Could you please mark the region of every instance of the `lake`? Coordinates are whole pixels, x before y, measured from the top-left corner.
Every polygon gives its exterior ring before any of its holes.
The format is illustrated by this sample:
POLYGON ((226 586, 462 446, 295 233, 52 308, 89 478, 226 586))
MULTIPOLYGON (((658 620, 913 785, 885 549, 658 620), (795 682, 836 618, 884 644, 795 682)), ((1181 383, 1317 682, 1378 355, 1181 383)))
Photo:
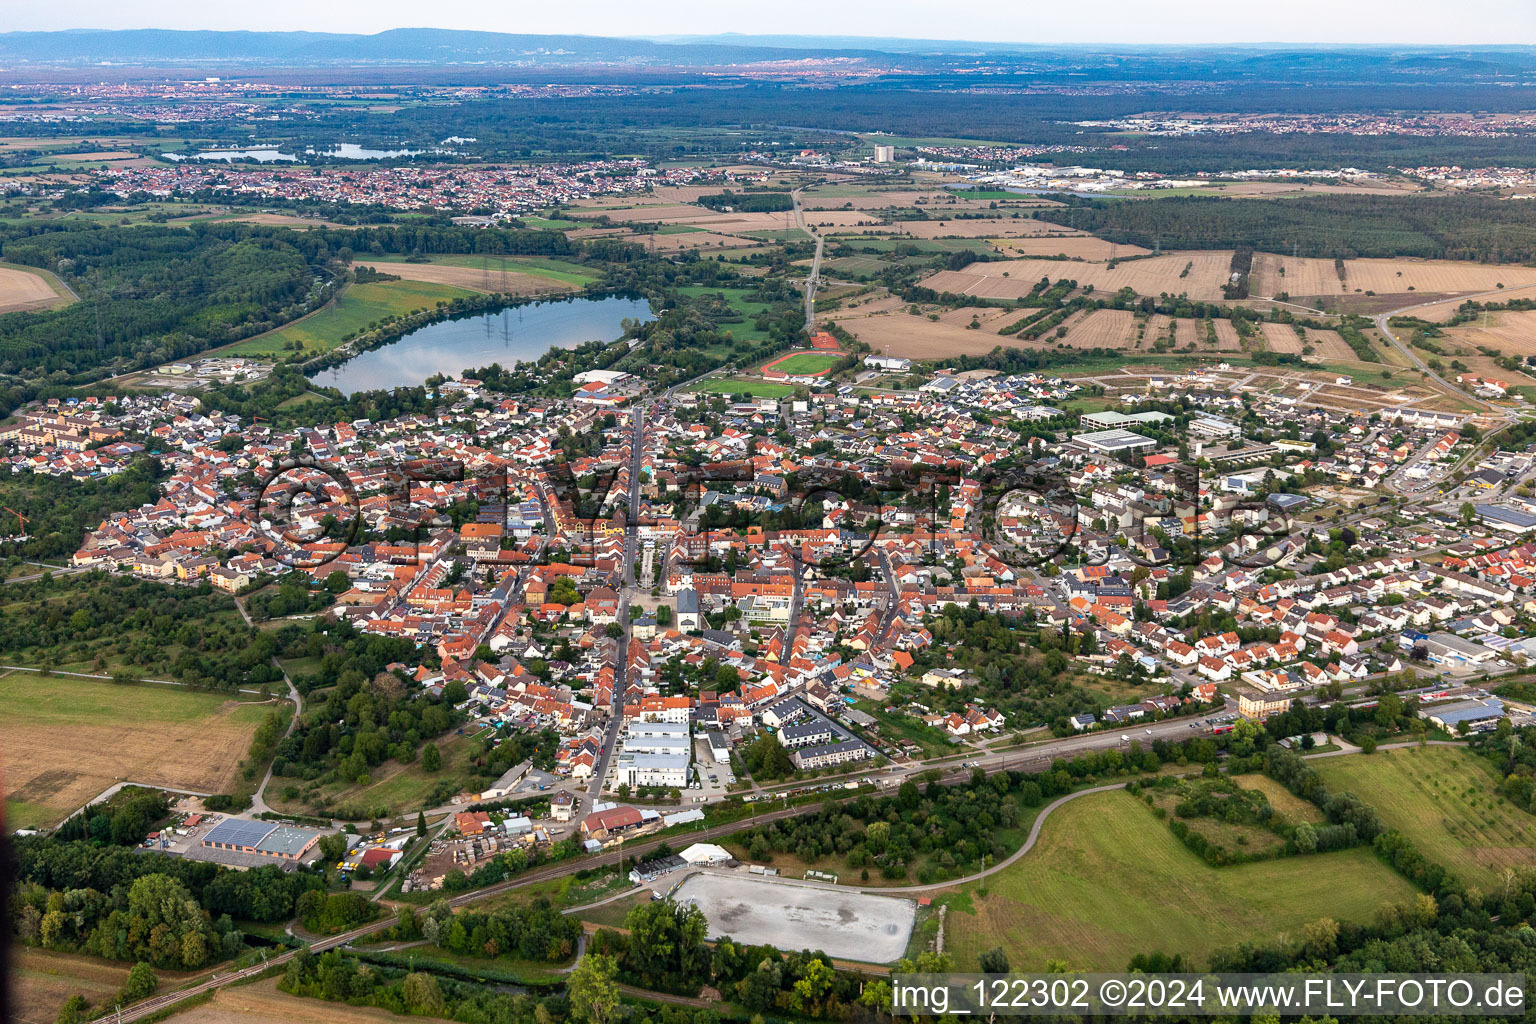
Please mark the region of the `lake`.
POLYGON ((510 368, 520 361, 534 361, 553 348, 573 348, 589 341, 615 341, 623 334, 622 321, 627 318, 649 321, 654 318, 645 299, 606 297, 542 301, 508 308, 499 312, 457 317, 422 327, 389 344, 359 354, 338 365, 319 370, 311 377, 317 384, 334 387, 348 395, 362 391, 421 385, 430 375, 443 374, 450 377, 495 363, 510 368))

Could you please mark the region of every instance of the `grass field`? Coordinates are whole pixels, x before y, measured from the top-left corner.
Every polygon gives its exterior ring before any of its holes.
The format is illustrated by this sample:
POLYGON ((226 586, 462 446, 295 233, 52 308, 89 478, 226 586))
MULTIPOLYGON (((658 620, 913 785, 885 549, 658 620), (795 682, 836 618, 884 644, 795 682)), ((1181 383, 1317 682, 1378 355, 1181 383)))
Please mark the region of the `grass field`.
POLYGON ((580 289, 600 279, 600 272, 593 268, 556 259, 537 257, 486 256, 467 254, 432 255, 425 263, 409 262, 398 256, 368 257, 358 262, 377 266, 382 271, 412 279, 451 284, 482 291, 503 291, 501 277, 507 277, 515 284, 518 279, 526 278, 541 283, 546 291, 555 284, 580 289))
POLYGON ((1262 792, 1279 817, 1289 824, 1298 824, 1302 822, 1320 823, 1323 819, 1322 811, 1310 802, 1296 797, 1278 783, 1261 774, 1247 774, 1232 777, 1243 788, 1262 792))
POLYGON ((1001 873, 952 894, 946 925, 946 949, 953 952, 957 971, 975 970, 979 953, 996 945, 1006 950, 1015 971, 1039 970, 1048 959, 1063 959, 1071 970, 1122 970, 1134 954, 1159 950, 1204 963, 1214 950, 1245 941, 1262 942, 1324 916, 1339 920, 1368 921, 1382 903, 1409 901, 1417 890, 1364 849, 1213 869, 1175 838, 1151 810, 1125 792, 1080 797, 1056 810, 1046 821, 1036 848, 1001 873))
POLYGON ((278 705, 235 701, 224 695, 151 684, 121 686, 107 682, 17 672, 0 678, 0 767, 6 782, 8 823, 13 827, 50 826, 121 779, 213 793, 226 792, 236 780, 238 763, 245 755, 256 726, 278 705))
POLYGON ((757 381, 713 378, 693 385, 693 390, 701 392, 720 393, 729 395, 740 394, 748 394, 754 397, 784 398, 793 394, 796 388, 791 385, 757 381))
MULTIPOLYGON (((345 1003, 291 996, 278 990, 276 978, 268 978, 250 985, 236 986, 219 990, 211 1000, 176 1015, 177 1024, 382 1024, 403 1019, 383 1008, 349 1006, 345 1003)), ((442 1018, 428 1017, 411 1017, 429 1024, 442 1018)))
MULTIPOLYGON (((317 791, 330 809, 358 806, 370 809, 369 815, 380 809, 387 816, 417 812, 431 805, 430 792, 446 780, 455 782, 457 789, 470 782, 468 767, 472 735, 455 735, 436 740, 442 758, 442 766, 437 773, 425 772, 419 759, 407 765, 395 760, 386 761, 372 770, 367 784, 348 783, 322 785, 317 791)), ((315 809, 302 785, 299 799, 288 798, 284 792, 297 781, 274 776, 264 797, 274 808, 287 813, 313 813, 315 809)))
MULTIPOLYGON (((13 1000, 12 1019, 21 1024, 52 1024, 65 1001, 77 994, 85 996, 92 1009, 111 1008, 114 996, 126 980, 131 966, 91 957, 17 946, 12 952, 13 959, 9 966, 13 1000)), ((161 991, 165 991, 192 974, 156 970, 156 974, 161 980, 161 991)))
POLYGON ((1375 807, 1385 823, 1409 836, 1426 857, 1452 870, 1466 883, 1487 889, 1501 883, 1507 869, 1536 865, 1536 817, 1522 811, 1495 793, 1495 775, 1474 755, 1451 747, 1422 747, 1380 752, 1372 756, 1325 758, 1312 762, 1333 791, 1350 790, 1375 807))
POLYGON ((364 329, 381 319, 433 307, 437 302, 470 297, 471 292, 453 286, 423 282, 403 280, 352 285, 334 302, 311 315, 278 330, 266 333, 219 351, 220 355, 281 357, 290 350, 284 347, 292 342, 299 342, 307 353, 318 354, 342 344, 346 336, 364 329))
POLYGON ((791 375, 801 375, 814 376, 824 373, 841 362, 843 357, 838 354, 815 352, 796 352, 784 357, 778 357, 761 366, 762 370, 772 368, 791 375))

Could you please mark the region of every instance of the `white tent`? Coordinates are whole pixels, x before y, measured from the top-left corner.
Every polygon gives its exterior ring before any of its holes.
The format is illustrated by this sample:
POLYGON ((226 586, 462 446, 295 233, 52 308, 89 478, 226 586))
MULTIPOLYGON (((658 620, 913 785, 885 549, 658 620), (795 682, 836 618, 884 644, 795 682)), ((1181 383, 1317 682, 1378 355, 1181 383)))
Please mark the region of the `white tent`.
POLYGON ((705 843, 697 843, 681 851, 680 856, 691 866, 721 864, 731 859, 732 855, 725 849, 717 845, 705 843))

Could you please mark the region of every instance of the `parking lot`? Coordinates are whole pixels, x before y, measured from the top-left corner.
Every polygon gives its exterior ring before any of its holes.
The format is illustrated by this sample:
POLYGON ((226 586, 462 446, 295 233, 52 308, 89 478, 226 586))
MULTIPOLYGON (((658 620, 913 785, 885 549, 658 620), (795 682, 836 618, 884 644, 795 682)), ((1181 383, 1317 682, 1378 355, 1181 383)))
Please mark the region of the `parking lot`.
POLYGON ((708 919, 711 938, 730 937, 749 944, 769 944, 782 949, 819 949, 836 958, 875 963, 892 963, 904 954, 915 922, 914 901, 761 877, 741 872, 718 873, 706 872, 689 877, 673 896, 677 901, 696 904, 708 919))

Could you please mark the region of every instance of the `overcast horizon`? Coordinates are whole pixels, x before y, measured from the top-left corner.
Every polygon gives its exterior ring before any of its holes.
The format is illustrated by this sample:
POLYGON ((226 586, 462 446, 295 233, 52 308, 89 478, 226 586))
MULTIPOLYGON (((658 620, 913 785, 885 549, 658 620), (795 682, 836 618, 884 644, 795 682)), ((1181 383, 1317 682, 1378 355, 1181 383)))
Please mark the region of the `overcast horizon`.
POLYGON ((783 0, 766 13, 699 0, 662 0, 639 7, 619 0, 588 0, 578 18, 559 8, 526 7, 504 10, 449 5, 434 9, 433 24, 423 24, 421 4, 394 0, 348 0, 318 5, 306 0, 270 0, 260 6, 203 0, 160 0, 149 17, 137 6, 109 0, 81 0, 66 7, 7 3, 5 30, 130 29, 304 31, 371 34, 396 28, 441 28, 515 33, 639 37, 715 35, 856 36, 887 39, 1063 45, 1275 44, 1286 45, 1536 45, 1536 4, 1528 0, 1466 0, 1451 7, 1440 0, 1400 0, 1384 11, 1377 5, 1340 5, 1328 0, 1295 0, 1282 8, 1242 8, 1216 0, 1182 0, 1174 14, 1167 5, 1135 0, 1103 0, 1093 8, 1092 33, 1085 29, 1082 8, 1054 4, 989 2, 970 7, 963 32, 957 32, 954 12, 917 0, 892 0, 881 9, 878 29, 872 32, 867 6, 830 5, 812 0, 783 0))

